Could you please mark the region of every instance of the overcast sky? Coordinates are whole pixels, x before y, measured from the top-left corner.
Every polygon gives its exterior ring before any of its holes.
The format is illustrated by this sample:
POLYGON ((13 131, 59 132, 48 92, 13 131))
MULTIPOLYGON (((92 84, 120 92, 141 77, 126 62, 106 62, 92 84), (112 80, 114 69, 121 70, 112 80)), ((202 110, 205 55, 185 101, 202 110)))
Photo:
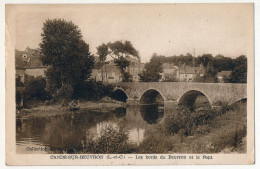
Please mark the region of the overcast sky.
POLYGON ((43 23, 46 19, 61 18, 70 21, 79 26, 84 39, 90 46, 91 53, 96 54, 96 47, 103 43, 112 42, 119 40, 127 40, 131 41, 134 47, 139 51, 142 62, 148 62, 153 53, 168 56, 177 55, 195 52, 196 56, 206 53, 215 55, 222 54, 233 58, 243 54, 247 55, 249 48, 252 48, 253 14, 253 4, 181 4, 156 5, 48 5, 24 5, 8 6, 6 9, 6 18, 8 29, 11 34, 15 48, 19 50, 24 50, 27 46, 31 48, 38 48, 41 41, 41 35, 43 23))

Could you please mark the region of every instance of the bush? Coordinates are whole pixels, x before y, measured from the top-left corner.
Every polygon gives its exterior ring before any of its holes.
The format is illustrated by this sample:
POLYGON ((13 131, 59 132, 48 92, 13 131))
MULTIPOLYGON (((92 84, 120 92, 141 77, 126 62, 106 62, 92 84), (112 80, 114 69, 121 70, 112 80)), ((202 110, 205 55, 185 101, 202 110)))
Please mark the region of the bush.
POLYGON ((104 97, 107 96, 112 96, 113 90, 113 86, 109 84, 104 84, 101 82, 96 82, 92 80, 85 82, 83 85, 76 88, 73 96, 76 99, 93 100, 99 100, 104 97))
POLYGON ((84 141, 83 146, 83 152, 86 153, 100 153, 111 154, 132 153, 136 151, 137 150, 137 146, 128 142, 128 133, 124 131, 119 131, 111 126, 107 126, 106 128, 102 129, 101 136, 96 138, 91 138, 89 137, 84 141))
POLYGON ((208 110, 206 111, 202 111, 196 112, 188 110, 190 109, 184 108, 179 108, 177 111, 177 112, 167 114, 163 121, 161 125, 162 126, 162 130, 164 131, 166 135, 170 135, 177 134, 181 129, 182 133, 186 136, 195 134, 194 133, 194 129, 199 125, 209 124, 213 118, 214 114, 213 112, 208 110))
POLYGON ((16 76, 16 87, 21 86, 23 86, 23 83, 21 81, 21 77, 20 76, 16 76))
POLYGON ((65 84, 61 86, 56 92, 53 96, 56 100, 69 101, 72 97, 73 92, 73 88, 69 85, 67 84, 65 84))
POLYGON ((49 98, 49 94, 47 93, 45 89, 46 85, 46 80, 42 77, 41 76, 34 78, 36 77, 30 76, 26 76, 25 81, 25 85, 21 93, 22 97, 23 98, 27 100, 34 100, 32 99, 41 100, 47 100, 45 99, 49 98))
POLYGON ((164 135, 164 134, 157 130, 158 131, 153 131, 146 135, 145 139, 142 141, 138 148, 138 153, 168 153, 168 151, 172 151, 173 149, 172 142, 168 139, 170 138, 164 135))

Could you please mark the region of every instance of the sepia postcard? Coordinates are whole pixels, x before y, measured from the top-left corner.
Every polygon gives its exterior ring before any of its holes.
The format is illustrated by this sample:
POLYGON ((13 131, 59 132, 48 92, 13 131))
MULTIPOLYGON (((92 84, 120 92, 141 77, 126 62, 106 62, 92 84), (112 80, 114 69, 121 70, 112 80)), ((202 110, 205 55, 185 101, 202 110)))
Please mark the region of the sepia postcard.
POLYGON ((254 3, 235 3, 193 4, 182 4, 9 4, 5 4, 6 98, 6 165, 171 165, 194 164, 255 164, 254 119, 254 3))

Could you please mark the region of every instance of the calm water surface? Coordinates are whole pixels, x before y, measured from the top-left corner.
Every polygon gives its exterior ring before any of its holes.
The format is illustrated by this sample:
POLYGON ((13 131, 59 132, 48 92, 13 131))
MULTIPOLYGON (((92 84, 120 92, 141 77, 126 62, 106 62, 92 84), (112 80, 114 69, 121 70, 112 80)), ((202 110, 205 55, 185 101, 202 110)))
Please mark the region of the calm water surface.
POLYGON ((164 115, 164 110, 155 105, 151 106, 130 106, 126 108, 121 107, 107 112, 96 112, 85 110, 70 112, 60 115, 44 117, 29 117, 17 118, 16 123, 16 147, 17 153, 53 153, 62 152, 62 150, 75 149, 82 147, 82 142, 90 135, 94 137, 99 137, 103 128, 107 127, 107 126, 128 131, 129 135, 129 142, 135 143, 138 145, 142 142, 146 135, 146 130, 148 127, 152 127, 162 119, 164 115))

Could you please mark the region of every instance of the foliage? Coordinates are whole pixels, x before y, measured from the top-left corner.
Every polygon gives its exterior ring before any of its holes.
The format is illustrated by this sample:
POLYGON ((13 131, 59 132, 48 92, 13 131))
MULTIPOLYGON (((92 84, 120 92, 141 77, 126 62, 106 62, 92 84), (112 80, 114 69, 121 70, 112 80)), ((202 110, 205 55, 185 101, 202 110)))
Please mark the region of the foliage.
POLYGON ((88 137, 84 142, 83 151, 86 153, 97 153, 112 154, 131 153, 135 152, 136 150, 136 146, 130 143, 128 143, 128 133, 124 131, 119 131, 111 126, 105 127, 107 128, 102 129, 102 133, 100 137, 94 138, 92 138, 88 137))
POLYGON ((108 47, 106 44, 102 43, 102 45, 98 46, 97 49, 97 53, 99 57, 99 59, 101 62, 105 62, 106 59, 108 54, 109 54, 108 47))
POLYGON ((150 59, 150 62, 145 64, 145 70, 142 71, 139 75, 141 81, 146 82, 158 82, 161 78, 161 74, 160 74, 162 71, 162 63, 158 57, 154 56, 150 59))
POLYGON ((75 26, 72 22, 68 22, 62 19, 55 19, 51 20, 46 20, 43 27, 42 40, 40 47, 42 53, 41 57, 42 63, 49 66, 45 73, 49 84, 46 86, 51 93, 55 93, 63 84, 69 85, 73 88, 78 85, 83 83, 84 81, 90 77, 94 62, 94 57, 90 54, 89 49, 89 45, 83 41, 81 32, 76 25, 75 26))
POLYGON ((191 135, 195 134, 194 133, 195 128, 200 125, 209 124, 213 118, 213 112, 209 110, 205 111, 201 111, 195 112, 196 111, 191 111, 187 108, 183 107, 179 107, 179 109, 174 113, 170 113, 166 115, 162 124, 161 123, 162 132, 163 130, 166 135, 171 135, 176 134, 180 132, 184 135, 186 136, 191 135))
POLYGON ((139 54, 137 50, 135 49, 130 41, 126 41, 124 42, 120 41, 116 41, 113 43, 108 43, 108 46, 111 51, 110 52, 110 56, 117 59, 117 58, 122 57, 128 57, 132 56, 137 58, 138 60, 139 58, 139 54))
POLYGON ((192 66, 193 64, 194 57, 189 53, 185 54, 187 55, 183 55, 175 56, 177 55, 166 57, 162 55, 157 55, 159 54, 155 53, 154 52, 153 57, 155 57, 163 63, 173 63, 178 66, 180 66, 184 64, 185 63, 187 65, 192 66))
MULTIPOLYGON (((226 112, 224 113, 226 114, 220 114, 216 115, 216 116, 212 122, 208 127, 210 131, 211 132, 204 136, 203 135, 192 143, 190 146, 191 152, 198 153, 215 153, 220 152, 225 153, 236 152, 246 152, 246 143, 243 142, 244 138, 246 140, 247 131, 246 122, 246 110, 245 112, 240 110, 230 110, 226 112)), ((246 107, 240 103, 239 106, 246 107)))
POLYGON ((104 97, 107 96, 111 96, 113 92, 113 86, 109 84, 104 84, 100 82, 96 82, 93 80, 89 80, 82 85, 78 87, 77 91, 75 92, 74 97, 76 99, 94 100, 99 100, 104 97))
MULTIPOLYGON (((172 63, 177 66, 181 67, 184 64, 188 66, 200 66, 201 63, 207 70, 206 74, 202 77, 198 76, 193 80, 196 82, 214 83, 218 81, 217 80, 216 76, 217 72, 224 71, 232 70, 232 73, 231 78, 227 77, 224 78, 224 82, 241 83, 246 83, 247 67, 247 61, 246 56, 241 56, 237 58, 233 59, 219 54, 214 57, 210 54, 204 54, 200 56, 196 57, 195 57, 188 53, 186 55, 172 56, 167 57, 154 53, 153 56, 157 58, 162 64, 165 63, 172 63)), ((175 80, 170 80, 168 79, 164 81, 173 81, 175 80)))
MULTIPOLYGON (((207 62, 207 66, 206 71, 204 76, 197 75, 193 81, 196 82, 211 83, 216 83, 217 81, 217 76, 216 78, 217 72, 214 68, 210 63, 211 62, 207 62)), ((202 63, 203 65, 203 62, 202 63)))
POLYGON ((130 64, 129 58, 132 57, 134 57, 138 59, 139 61, 139 54, 137 50, 135 49, 130 41, 126 41, 124 42, 120 41, 116 41, 112 43, 110 42, 107 44, 103 44, 101 45, 97 48, 100 61, 104 62, 106 59, 107 55, 111 56, 114 60, 114 62, 120 71, 122 75, 123 81, 130 81, 131 77, 129 73, 126 70, 127 66, 128 68, 130 64))
POLYGON ((21 89, 20 91, 17 87, 16 89, 16 104, 19 105, 22 98, 22 94, 21 89))
POLYGON ((73 90, 72 86, 68 85, 69 84, 65 84, 61 86, 56 92, 53 96, 55 99, 60 100, 68 101, 72 98, 73 90))
POLYGON ((122 56, 121 56, 118 58, 114 59, 114 63, 116 64, 120 71, 122 75, 122 79, 123 77, 122 81, 125 82, 131 81, 130 80, 131 76, 130 75, 127 71, 126 73, 126 68, 129 67, 130 63, 130 61, 126 58, 122 56))
POLYGON ((168 153, 169 150, 170 152, 173 148, 172 144, 168 136, 164 135, 164 134, 157 130, 153 131, 146 131, 150 133, 146 133, 145 139, 142 141, 138 148, 138 153, 153 153, 151 154, 158 153, 168 153))
POLYGON ((45 72, 46 78, 46 91, 52 95, 56 93, 57 89, 59 89, 62 85, 60 75, 61 77, 61 72, 56 69, 54 69, 50 66, 48 66, 45 72))
POLYGON ((233 70, 235 66, 234 64, 234 60, 233 59, 228 57, 224 57, 224 56, 220 54, 218 55, 217 55, 213 58, 212 63, 214 68, 217 72, 224 71, 233 70))
POLYGON ((15 80, 16 84, 16 87, 21 86, 23 86, 23 83, 21 81, 21 77, 19 76, 17 76, 15 80))
POLYGON ((198 65, 202 63, 203 66, 206 67, 210 64, 212 64, 213 58, 214 57, 210 54, 203 54, 202 56, 199 56, 196 58, 196 62, 198 65))
POLYGON ((101 69, 102 73, 101 77, 102 75, 102 83, 103 81, 103 66, 105 63, 107 57, 109 53, 108 48, 108 46, 107 45, 103 43, 103 44, 97 47, 97 53, 99 57, 99 60, 101 64, 101 69))
POLYGON ((22 98, 28 100, 36 99, 40 100, 44 100, 48 98, 49 96, 45 89, 46 84, 46 80, 43 77, 39 76, 35 78, 36 77, 30 76, 25 76, 25 80, 24 87, 21 94, 22 98))
POLYGON ((232 71, 230 79, 230 82, 235 83, 246 83, 247 81, 247 60, 246 56, 242 55, 243 56, 240 56, 234 60, 235 66, 235 67, 232 71))

